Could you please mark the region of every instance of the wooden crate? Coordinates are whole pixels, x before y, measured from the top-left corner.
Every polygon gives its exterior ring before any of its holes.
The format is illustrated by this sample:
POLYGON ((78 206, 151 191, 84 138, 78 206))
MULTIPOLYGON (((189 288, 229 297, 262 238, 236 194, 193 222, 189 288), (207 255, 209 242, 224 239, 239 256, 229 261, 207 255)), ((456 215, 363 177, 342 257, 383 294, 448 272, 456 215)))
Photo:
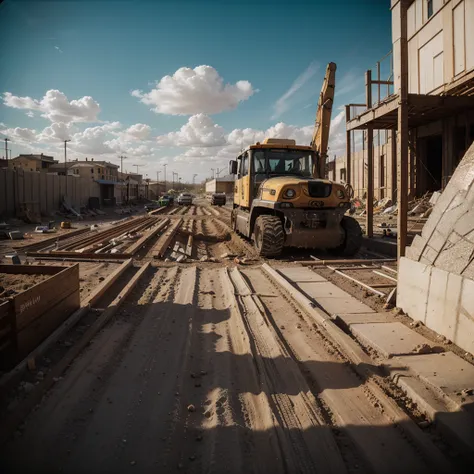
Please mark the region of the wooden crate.
POLYGON ((79 268, 79 263, 68 267, 33 265, 0 265, 0 273, 19 274, 43 274, 52 275, 45 280, 14 296, 8 301, 0 305, 0 369, 5 370, 10 368, 34 349, 45 339, 71 314, 80 307, 79 268))

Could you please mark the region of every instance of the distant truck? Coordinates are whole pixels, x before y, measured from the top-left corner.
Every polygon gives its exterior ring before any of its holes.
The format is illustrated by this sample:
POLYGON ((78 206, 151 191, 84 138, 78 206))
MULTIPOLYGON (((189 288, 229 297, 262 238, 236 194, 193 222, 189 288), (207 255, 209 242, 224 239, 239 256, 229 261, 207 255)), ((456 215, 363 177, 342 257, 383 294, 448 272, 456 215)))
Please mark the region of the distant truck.
POLYGON ((192 203, 193 196, 191 194, 187 193, 182 193, 178 196, 177 203, 179 205, 191 205, 192 203))
POLYGON ((223 193, 213 193, 211 196, 211 205, 220 206, 222 206, 226 204, 226 195, 223 193))

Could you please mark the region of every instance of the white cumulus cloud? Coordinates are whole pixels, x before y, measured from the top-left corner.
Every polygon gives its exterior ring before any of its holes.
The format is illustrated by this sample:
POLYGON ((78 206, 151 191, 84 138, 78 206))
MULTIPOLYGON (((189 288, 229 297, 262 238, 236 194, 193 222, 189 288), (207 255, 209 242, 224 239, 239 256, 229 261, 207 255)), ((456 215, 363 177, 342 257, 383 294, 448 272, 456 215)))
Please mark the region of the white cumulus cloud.
POLYGON ((165 135, 157 137, 157 141, 159 145, 177 146, 210 147, 226 145, 225 131, 222 127, 214 123, 210 117, 204 114, 198 114, 190 117, 187 123, 181 127, 179 131, 169 133, 165 135))
POLYGON ((180 115, 190 115, 202 113, 213 114, 236 108, 239 103, 246 100, 256 92, 249 81, 241 80, 233 84, 225 84, 223 79, 212 66, 201 65, 193 69, 185 67, 180 68, 171 76, 166 76, 156 83, 155 87, 147 93, 139 90, 133 90, 131 94, 145 104, 151 106, 154 112, 163 114, 180 115))
POLYGON ((48 90, 42 99, 38 100, 27 96, 23 97, 15 96, 8 91, 3 94, 4 106, 20 109, 26 109, 32 111, 36 110, 42 112, 42 117, 49 119, 52 122, 62 122, 66 123, 73 122, 98 122, 97 115, 100 111, 100 106, 91 96, 85 96, 77 100, 71 100, 70 102, 65 94, 57 90, 48 90))

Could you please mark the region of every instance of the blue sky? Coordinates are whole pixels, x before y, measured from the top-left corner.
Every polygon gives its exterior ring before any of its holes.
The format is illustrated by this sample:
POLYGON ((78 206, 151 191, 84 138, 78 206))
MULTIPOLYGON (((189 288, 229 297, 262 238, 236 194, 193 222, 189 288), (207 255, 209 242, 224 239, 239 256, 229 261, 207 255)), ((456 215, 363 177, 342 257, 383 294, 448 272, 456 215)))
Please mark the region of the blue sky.
MULTIPOLYGON (((223 167, 239 148, 268 131, 281 135, 292 135, 300 141, 310 136, 318 96, 327 63, 332 60, 338 65, 334 119, 345 103, 362 101, 364 94, 364 72, 391 49, 391 37, 389 0, 199 1, 59 1, 55 2, 7 0, 0 5, 2 24, 0 31, 0 91, 3 95, 0 111, 1 133, 11 139, 13 153, 43 151, 60 156, 60 139, 71 138, 71 157, 92 156, 112 160, 121 152, 130 157, 128 162, 144 164, 142 171, 151 174, 165 162, 187 180, 196 172, 201 179, 210 174, 210 168, 223 167)), ((343 144, 333 133, 332 152, 337 154, 343 144)))

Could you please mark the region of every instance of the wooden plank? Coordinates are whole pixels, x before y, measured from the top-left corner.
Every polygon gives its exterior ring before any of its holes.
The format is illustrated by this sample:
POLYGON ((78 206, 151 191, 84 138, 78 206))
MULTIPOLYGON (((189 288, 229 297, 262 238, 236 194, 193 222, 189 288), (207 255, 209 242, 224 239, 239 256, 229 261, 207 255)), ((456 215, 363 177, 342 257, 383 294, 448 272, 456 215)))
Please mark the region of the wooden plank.
POLYGON ((382 267, 380 266, 375 266, 371 265, 369 266, 350 266, 334 267, 335 269, 340 271, 351 270, 357 271, 362 270, 366 270, 379 269, 382 267))
POLYGON ((133 255, 147 243, 151 239, 159 232, 170 223, 169 219, 164 219, 154 228, 136 242, 126 249, 126 254, 133 255))
POLYGON ((187 256, 190 257, 192 256, 193 244, 193 235, 189 235, 185 253, 186 253, 187 256))
POLYGON ((116 269, 103 281, 101 285, 94 290, 81 304, 81 306, 93 306, 112 285, 128 268, 132 266, 133 260, 129 259, 124 262, 116 269))
POLYGON ((300 261, 294 262, 304 266, 325 266, 331 264, 335 265, 342 264, 364 264, 364 263, 368 264, 377 263, 392 262, 396 262, 396 259, 390 258, 385 259, 345 259, 323 260, 318 260, 300 261))
POLYGON ((384 265, 382 265, 381 268, 387 271, 389 271, 395 274, 398 274, 398 271, 397 270, 384 265))
POLYGON ((123 263, 123 259, 119 259, 115 260, 107 258, 103 259, 93 259, 85 257, 85 258, 68 257, 54 256, 50 256, 46 257, 42 257, 38 259, 41 261, 62 262, 79 262, 102 263, 114 263, 119 264, 123 263))
POLYGON ((163 257, 166 251, 178 229, 183 221, 181 217, 173 223, 161 237, 153 249, 152 253, 154 258, 158 258, 163 257))
POLYGON ((57 301, 56 305, 50 308, 43 314, 17 333, 18 356, 20 358, 25 356, 35 348, 66 320, 70 315, 80 307, 80 296, 79 287, 72 293, 67 294, 64 298, 57 301))
POLYGON ((31 250, 46 247, 57 242, 81 235, 82 234, 89 231, 89 227, 78 229, 70 232, 57 235, 34 243, 23 245, 14 246, 13 248, 16 250, 31 250))
POLYGON ((400 74, 398 95, 400 99, 398 105, 398 125, 397 154, 397 202, 398 206, 397 223, 398 232, 397 235, 397 257, 399 259, 405 255, 405 251, 407 235, 408 197, 408 149, 409 145, 408 138, 408 110, 409 106, 408 101, 408 53, 407 30, 407 7, 406 2, 400 2, 400 42, 399 66, 400 74))
POLYGON ((381 283, 377 284, 372 284, 370 285, 374 288, 392 288, 397 286, 397 284, 395 283, 381 283))
POLYGON ((396 283, 398 282, 397 279, 383 273, 384 272, 379 272, 375 270, 373 270, 373 274, 374 273, 387 279, 392 281, 396 283))
MULTIPOLYGON (((352 169, 351 171, 352 166, 351 159, 352 161, 351 152, 351 133, 348 129, 346 132, 346 183, 351 185, 352 181, 352 169)), ((350 121, 350 106, 346 105, 345 107, 346 123, 350 121)))
POLYGON ((53 310, 56 301, 60 301, 72 293, 79 291, 79 264, 64 268, 57 274, 46 280, 26 290, 15 296, 13 300, 15 309, 16 325, 17 331, 20 331, 30 324, 36 319, 42 319, 45 314, 53 310))
POLYGON ((3 444, 11 435, 32 409, 39 403, 46 392, 55 382, 55 381, 67 368, 89 343, 97 333, 115 314, 145 272, 150 266, 150 262, 139 270, 108 308, 104 311, 88 330, 84 334, 79 341, 75 343, 58 363, 35 388, 32 393, 19 404, 16 410, 9 414, 0 426, 0 444, 3 444))
POLYGON ((92 260, 122 260, 129 259, 131 256, 125 253, 105 254, 86 253, 82 253, 67 251, 56 251, 52 252, 27 252, 26 255, 40 260, 44 257, 57 257, 58 259, 63 258, 74 258, 78 257, 87 259, 92 260))
POLYGON ((370 291, 375 294, 379 296, 385 296, 385 294, 384 293, 377 290, 355 278, 335 269, 335 268, 328 265, 327 267, 332 270, 333 270, 338 274, 343 277, 356 283, 370 291))
POLYGON ((58 273, 64 269, 64 267, 55 266, 31 265, 0 265, 0 273, 13 274, 41 274, 54 275, 58 273))

